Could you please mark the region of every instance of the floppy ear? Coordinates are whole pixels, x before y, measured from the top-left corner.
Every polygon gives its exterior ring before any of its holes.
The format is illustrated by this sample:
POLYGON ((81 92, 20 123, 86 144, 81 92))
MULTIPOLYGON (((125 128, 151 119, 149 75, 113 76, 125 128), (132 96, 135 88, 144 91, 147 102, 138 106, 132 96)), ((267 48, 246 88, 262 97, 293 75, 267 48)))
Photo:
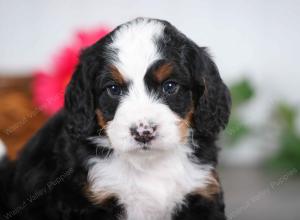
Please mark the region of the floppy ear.
POLYGON ((65 108, 67 112, 67 118, 68 116, 67 124, 67 128, 68 132, 72 138, 77 139, 84 139, 90 136, 95 132, 96 128, 96 124, 94 106, 94 99, 92 91, 93 89, 93 81, 91 71, 91 66, 86 63, 81 62, 77 67, 74 73, 70 82, 67 87, 65 95, 65 108))
POLYGON ((230 92, 220 77, 217 67, 208 54, 204 48, 196 47, 195 56, 192 73, 194 81, 194 89, 193 94, 196 94, 195 103, 194 121, 196 128, 200 133, 202 135, 206 137, 215 137, 227 124, 229 119, 231 104, 230 92))

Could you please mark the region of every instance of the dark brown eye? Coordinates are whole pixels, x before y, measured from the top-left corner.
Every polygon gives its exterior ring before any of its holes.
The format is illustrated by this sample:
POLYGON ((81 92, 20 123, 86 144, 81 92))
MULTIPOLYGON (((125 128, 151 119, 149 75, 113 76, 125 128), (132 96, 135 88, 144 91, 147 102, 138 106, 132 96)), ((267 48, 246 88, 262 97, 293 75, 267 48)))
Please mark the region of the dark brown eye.
POLYGON ((164 93, 168 95, 172 95, 177 93, 179 88, 179 86, 176 82, 172 81, 167 81, 163 83, 162 88, 164 93))
POLYGON ((110 96, 113 97, 117 97, 121 95, 122 95, 122 90, 120 86, 116 85, 111 85, 107 87, 107 91, 110 96))

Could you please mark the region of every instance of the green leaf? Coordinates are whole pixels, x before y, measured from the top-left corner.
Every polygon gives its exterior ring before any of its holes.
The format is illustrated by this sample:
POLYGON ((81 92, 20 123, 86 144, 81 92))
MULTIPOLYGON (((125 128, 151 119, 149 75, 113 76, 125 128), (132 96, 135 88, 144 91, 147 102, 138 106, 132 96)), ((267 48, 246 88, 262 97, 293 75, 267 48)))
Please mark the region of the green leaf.
POLYGON ((254 95, 254 89, 249 80, 245 79, 242 80, 234 84, 230 87, 231 94, 233 102, 233 108, 234 108, 250 100, 254 95))
POLYGON ((275 109, 275 115, 281 125, 282 125, 283 129, 287 129, 291 131, 292 133, 295 129, 295 122, 297 114, 297 109, 283 102, 280 102, 275 109))
POLYGON ((270 165, 276 168, 295 168, 300 169, 300 138, 296 133, 285 130, 281 136, 280 141, 280 148, 277 154, 269 161, 268 160, 269 164, 270 165))

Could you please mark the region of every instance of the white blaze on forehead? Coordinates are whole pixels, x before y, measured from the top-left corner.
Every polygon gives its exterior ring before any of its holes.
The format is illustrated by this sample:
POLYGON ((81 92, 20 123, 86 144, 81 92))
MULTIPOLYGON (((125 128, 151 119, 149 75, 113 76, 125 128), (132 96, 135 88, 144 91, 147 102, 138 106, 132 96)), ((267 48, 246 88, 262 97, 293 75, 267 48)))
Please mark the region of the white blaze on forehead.
POLYGON ((164 25, 158 21, 146 19, 139 19, 131 22, 122 26, 116 33, 113 39, 113 43, 111 45, 117 52, 117 60, 114 64, 126 80, 141 80, 144 76, 148 67, 156 60, 161 58, 158 49, 157 45, 155 41, 163 34, 164 25))

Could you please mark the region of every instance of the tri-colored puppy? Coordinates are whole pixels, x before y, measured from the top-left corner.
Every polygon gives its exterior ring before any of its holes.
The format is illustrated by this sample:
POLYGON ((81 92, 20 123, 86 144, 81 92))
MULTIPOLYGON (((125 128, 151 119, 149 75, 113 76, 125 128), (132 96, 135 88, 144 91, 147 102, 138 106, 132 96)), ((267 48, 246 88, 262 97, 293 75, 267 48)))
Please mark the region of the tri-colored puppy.
POLYGON ((95 44, 82 52, 79 63, 65 94, 65 107, 48 122, 29 142, 16 162, 9 162, 5 159, 1 162, 0 209, 3 219, 42 220, 80 220, 84 219, 93 220, 225 220, 222 191, 215 168, 217 163, 217 148, 215 143, 218 133, 226 126, 230 112, 230 97, 227 87, 223 84, 216 66, 205 49, 198 46, 166 21, 144 18, 138 18, 120 26, 95 44))

